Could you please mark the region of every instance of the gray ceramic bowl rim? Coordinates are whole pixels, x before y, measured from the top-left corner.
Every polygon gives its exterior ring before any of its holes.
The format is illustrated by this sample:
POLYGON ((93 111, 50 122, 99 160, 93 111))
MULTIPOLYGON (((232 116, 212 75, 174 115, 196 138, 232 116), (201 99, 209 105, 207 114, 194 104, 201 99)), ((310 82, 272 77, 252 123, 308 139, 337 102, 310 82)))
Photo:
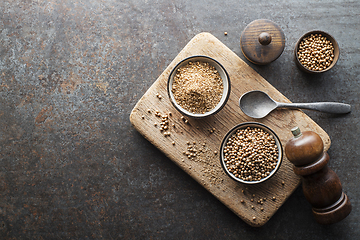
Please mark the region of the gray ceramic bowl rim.
POLYGON ((189 117, 198 118, 209 117, 207 116, 213 115, 219 112, 226 104, 229 98, 231 90, 231 85, 230 78, 225 68, 218 61, 213 58, 203 55, 195 55, 186 58, 180 61, 172 70, 168 78, 167 87, 168 95, 174 107, 181 113, 189 117), (224 89, 222 97, 220 101, 215 108, 203 114, 192 113, 184 109, 178 104, 176 102, 171 91, 172 85, 171 83, 175 72, 179 68, 186 64, 190 61, 200 61, 202 60, 197 60, 198 58, 207 60, 202 62, 207 62, 216 68, 218 72, 224 75, 225 79, 221 76, 224 85, 224 89), (225 90, 225 82, 227 86, 225 90))
POLYGON ((295 56, 295 60, 298 66, 304 71, 310 73, 315 73, 313 74, 319 73, 323 73, 333 68, 333 67, 337 62, 339 58, 340 54, 340 49, 338 44, 336 40, 333 36, 328 33, 321 30, 313 30, 308 32, 307 32, 300 37, 296 43, 294 51, 295 56), (323 70, 319 71, 310 70, 300 63, 298 56, 298 48, 303 38, 307 37, 307 36, 312 34, 316 34, 317 33, 323 34, 326 37, 331 41, 335 49, 337 49, 337 55, 335 61, 333 61, 329 67, 323 70))
POLYGON ((272 129, 265 125, 261 123, 255 122, 245 122, 239 124, 235 126, 230 130, 228 132, 224 137, 221 144, 220 151, 220 162, 223 169, 227 174, 230 177, 234 180, 241 183, 246 184, 252 185, 253 184, 258 184, 264 182, 274 176, 280 167, 282 163, 283 159, 283 150, 281 142, 279 138, 275 132, 272 129), (255 127, 260 128, 271 134, 274 138, 279 150, 279 154, 277 164, 274 170, 266 177, 258 181, 246 181, 236 177, 231 173, 229 171, 225 165, 224 158, 224 149, 225 145, 230 137, 231 136, 232 136, 235 131, 239 129, 247 128, 248 127, 255 127))

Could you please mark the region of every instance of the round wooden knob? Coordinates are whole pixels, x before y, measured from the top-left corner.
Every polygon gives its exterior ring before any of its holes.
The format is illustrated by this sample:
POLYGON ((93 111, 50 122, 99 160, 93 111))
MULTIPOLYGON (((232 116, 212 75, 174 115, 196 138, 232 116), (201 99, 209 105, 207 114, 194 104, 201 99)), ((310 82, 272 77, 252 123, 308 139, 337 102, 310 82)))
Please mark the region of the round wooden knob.
POLYGON ((246 28, 245 28, 241 35, 240 40, 240 46, 243 53, 246 58, 251 62, 256 64, 263 65, 267 64, 277 59, 282 53, 284 49, 285 45, 285 36, 283 32, 278 25, 273 22, 269 20, 263 19, 252 21, 246 28))
POLYGON ((270 44, 271 40, 271 35, 269 33, 265 32, 264 32, 260 34, 258 39, 261 45, 266 45, 270 44))
POLYGON ((324 145, 322 140, 320 136, 314 132, 310 131, 306 131, 302 133, 298 127, 291 130, 295 138, 290 139, 287 143, 285 149, 285 153, 291 163, 292 162, 295 166, 301 166, 309 164, 319 159, 323 152, 324 145))

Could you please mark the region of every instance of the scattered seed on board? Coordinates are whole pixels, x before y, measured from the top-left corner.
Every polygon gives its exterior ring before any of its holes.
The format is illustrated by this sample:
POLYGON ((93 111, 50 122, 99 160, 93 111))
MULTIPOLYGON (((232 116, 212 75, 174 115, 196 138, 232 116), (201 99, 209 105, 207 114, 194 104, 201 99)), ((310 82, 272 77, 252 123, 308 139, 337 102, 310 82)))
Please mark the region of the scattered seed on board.
POLYGON ((159 93, 156 93, 156 97, 159 99, 163 98, 162 97, 159 93))

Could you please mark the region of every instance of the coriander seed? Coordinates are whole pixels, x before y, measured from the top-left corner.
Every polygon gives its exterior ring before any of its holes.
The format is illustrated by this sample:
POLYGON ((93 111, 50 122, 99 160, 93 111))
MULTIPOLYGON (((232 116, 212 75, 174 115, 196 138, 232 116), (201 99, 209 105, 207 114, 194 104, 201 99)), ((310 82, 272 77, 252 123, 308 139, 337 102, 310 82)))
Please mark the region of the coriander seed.
MULTIPOLYGON (((258 181, 269 176, 276 167, 278 163, 279 153, 279 149, 273 136, 261 128, 255 127, 248 127, 244 128, 241 128, 234 131, 223 145, 223 159, 224 165, 228 172, 237 178, 246 181, 258 181)), ((250 201, 254 201, 255 193, 250 201)))
POLYGON ((298 47, 297 53, 299 62, 306 68, 313 71, 322 71, 327 69, 331 65, 334 60, 334 47, 331 41, 327 37, 320 34, 314 33, 316 34, 311 34, 303 38, 300 43, 298 47))

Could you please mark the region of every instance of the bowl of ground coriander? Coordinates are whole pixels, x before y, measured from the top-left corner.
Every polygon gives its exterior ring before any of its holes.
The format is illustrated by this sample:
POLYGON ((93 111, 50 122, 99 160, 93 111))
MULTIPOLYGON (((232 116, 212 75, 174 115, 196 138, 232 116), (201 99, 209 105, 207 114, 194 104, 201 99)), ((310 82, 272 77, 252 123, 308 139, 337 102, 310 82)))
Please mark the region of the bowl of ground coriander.
POLYGON ((261 183, 271 178, 278 170, 282 162, 283 156, 282 144, 275 132, 265 125, 260 123, 252 122, 246 122, 238 125, 231 129, 225 136, 222 142, 220 152, 220 158, 221 164, 225 172, 235 181, 246 184, 256 184, 261 183))
POLYGON ((207 117, 216 113, 222 109, 228 100, 230 92, 230 81, 228 73, 220 63, 214 59, 206 56, 192 56, 183 60, 176 65, 171 72, 168 79, 167 90, 172 103, 177 110, 183 114, 190 117, 199 118, 207 117))
POLYGON ((305 33, 297 42, 295 48, 295 60, 298 67, 305 72, 314 74, 318 73, 322 73, 327 71, 331 69, 336 63, 339 57, 340 52, 338 44, 336 40, 329 34, 325 32, 319 30, 315 30, 305 33))

